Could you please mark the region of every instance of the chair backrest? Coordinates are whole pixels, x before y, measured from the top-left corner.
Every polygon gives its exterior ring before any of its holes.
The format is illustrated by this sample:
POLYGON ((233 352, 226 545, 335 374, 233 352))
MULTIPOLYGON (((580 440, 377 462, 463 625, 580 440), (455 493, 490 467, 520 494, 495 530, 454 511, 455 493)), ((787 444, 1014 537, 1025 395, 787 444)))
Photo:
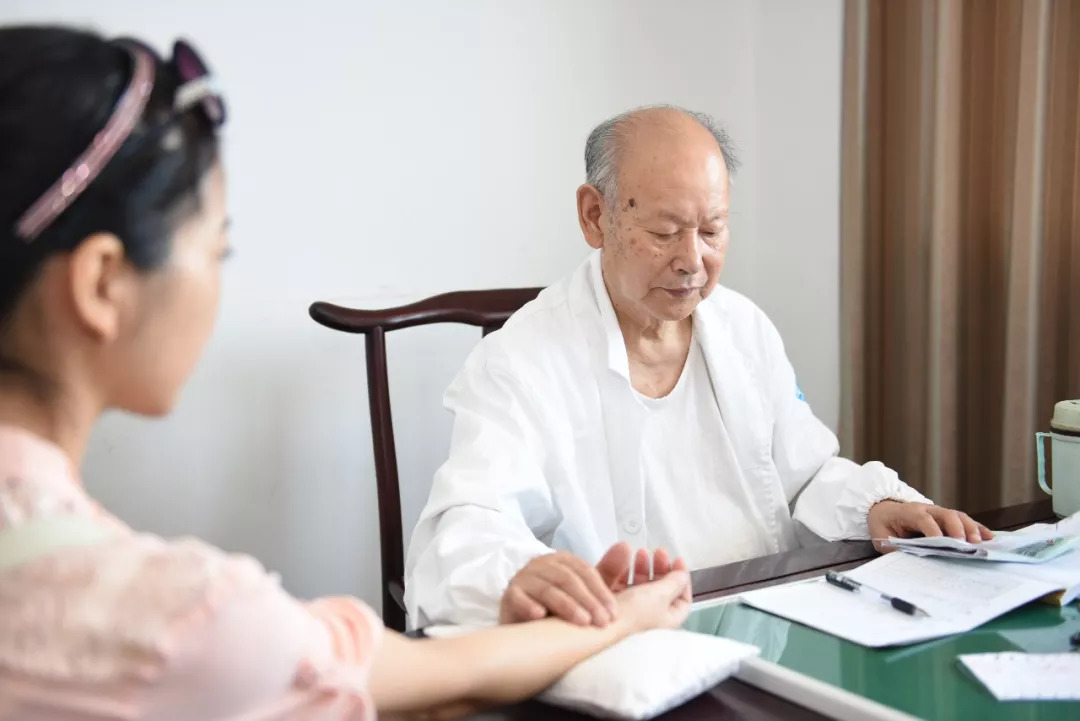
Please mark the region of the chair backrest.
POLYGON ((377 489, 377 498, 380 529, 383 619, 388 628, 400 631, 405 629, 403 594, 404 558, 400 492, 389 388, 385 335, 390 331, 436 323, 458 323, 481 327, 484 336, 500 328, 512 314, 539 294, 541 287, 497 290, 462 291, 443 294, 409 305, 378 310, 353 309, 318 301, 310 307, 310 315, 317 322, 333 330, 366 335, 367 378, 377 489))

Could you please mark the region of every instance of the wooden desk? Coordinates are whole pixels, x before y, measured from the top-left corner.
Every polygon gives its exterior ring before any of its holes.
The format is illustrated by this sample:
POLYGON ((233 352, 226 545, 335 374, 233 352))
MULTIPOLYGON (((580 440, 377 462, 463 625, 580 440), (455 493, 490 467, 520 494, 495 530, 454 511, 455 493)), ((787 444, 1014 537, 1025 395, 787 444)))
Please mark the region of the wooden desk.
MULTIPOLYGON (((842 570, 856 566, 874 557, 876 553, 869 542, 836 542, 697 571, 692 574, 696 601, 740 593, 754 589, 824 574, 828 570, 842 570)), ((752 720, 819 721, 826 718, 817 713, 774 696, 734 679, 728 679, 708 692, 660 717, 664 721, 705 721, 752 720)), ((1010 530, 1037 522, 1056 521, 1049 499, 976 515, 975 519, 993 529, 1010 530)), ((527 702, 475 716, 478 721, 584 721, 590 717, 535 702, 527 702)))

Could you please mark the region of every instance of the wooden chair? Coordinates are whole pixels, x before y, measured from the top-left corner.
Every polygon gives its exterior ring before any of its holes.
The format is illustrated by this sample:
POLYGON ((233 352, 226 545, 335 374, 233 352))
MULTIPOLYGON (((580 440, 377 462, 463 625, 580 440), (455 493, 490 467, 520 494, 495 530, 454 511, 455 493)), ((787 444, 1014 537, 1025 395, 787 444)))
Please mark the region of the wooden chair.
POLYGON ((484 336, 500 328, 514 312, 537 296, 541 288, 464 291, 443 294, 409 305, 379 310, 352 309, 323 302, 312 303, 309 312, 315 321, 331 329, 366 335, 367 380, 377 488, 377 498, 380 529, 383 620, 387 627, 400 631, 405 630, 403 532, 398 472, 390 402, 385 335, 391 331, 433 323, 459 323, 482 327, 484 336))

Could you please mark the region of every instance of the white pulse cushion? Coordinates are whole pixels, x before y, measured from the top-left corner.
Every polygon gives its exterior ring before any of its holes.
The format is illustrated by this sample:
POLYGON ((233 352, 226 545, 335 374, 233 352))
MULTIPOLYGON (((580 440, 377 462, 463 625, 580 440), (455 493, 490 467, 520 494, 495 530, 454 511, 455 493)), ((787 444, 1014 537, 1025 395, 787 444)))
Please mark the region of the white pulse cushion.
POLYGON ((652 718, 681 704, 708 690, 737 671, 742 661, 759 653, 757 647, 723 638, 681 630, 653 630, 633 635, 579 664, 538 697, 541 701, 599 717, 639 721, 652 718))

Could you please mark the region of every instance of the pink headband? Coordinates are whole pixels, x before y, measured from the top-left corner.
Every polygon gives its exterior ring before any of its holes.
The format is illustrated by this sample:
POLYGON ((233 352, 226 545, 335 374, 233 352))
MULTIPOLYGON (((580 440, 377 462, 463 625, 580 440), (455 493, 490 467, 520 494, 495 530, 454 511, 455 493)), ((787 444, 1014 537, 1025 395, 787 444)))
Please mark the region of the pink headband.
POLYGON ((30 243, 74 202, 100 173, 128 138, 141 117, 152 91, 155 74, 155 61, 148 51, 140 47, 127 46, 134 60, 134 69, 131 80, 105 127, 95 136, 90 146, 61 177, 16 222, 16 234, 26 243, 30 243))

